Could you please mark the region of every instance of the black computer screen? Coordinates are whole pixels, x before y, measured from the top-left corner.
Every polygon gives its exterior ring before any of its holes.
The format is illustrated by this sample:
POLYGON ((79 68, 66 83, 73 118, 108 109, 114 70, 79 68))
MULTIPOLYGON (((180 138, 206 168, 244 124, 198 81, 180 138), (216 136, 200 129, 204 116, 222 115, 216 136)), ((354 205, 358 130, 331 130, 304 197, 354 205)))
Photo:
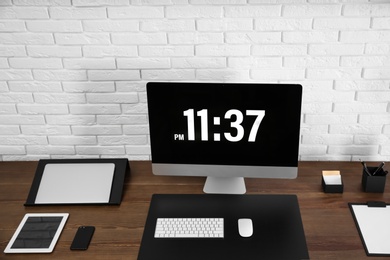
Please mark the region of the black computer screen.
POLYGON ((213 83, 163 82, 149 82, 147 86, 147 93, 152 154, 152 162, 159 163, 197 164, 222 165, 297 166, 301 109, 302 86, 294 84, 213 83))

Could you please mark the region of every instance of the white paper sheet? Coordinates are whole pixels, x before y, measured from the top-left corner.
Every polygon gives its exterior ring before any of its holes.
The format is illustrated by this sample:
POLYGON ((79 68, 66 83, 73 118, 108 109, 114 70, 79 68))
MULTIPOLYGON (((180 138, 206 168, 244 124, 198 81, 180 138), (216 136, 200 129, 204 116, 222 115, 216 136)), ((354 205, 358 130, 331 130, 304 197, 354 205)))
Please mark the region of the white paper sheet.
POLYGON ((58 164, 47 164, 45 167, 35 201, 36 204, 48 204, 52 203, 56 204, 87 203, 105 203, 109 202, 115 166, 113 163, 80 163, 58 164))
POLYGON ((369 207, 366 205, 352 205, 353 210, 361 232, 366 247, 369 254, 390 254, 390 207, 369 207))

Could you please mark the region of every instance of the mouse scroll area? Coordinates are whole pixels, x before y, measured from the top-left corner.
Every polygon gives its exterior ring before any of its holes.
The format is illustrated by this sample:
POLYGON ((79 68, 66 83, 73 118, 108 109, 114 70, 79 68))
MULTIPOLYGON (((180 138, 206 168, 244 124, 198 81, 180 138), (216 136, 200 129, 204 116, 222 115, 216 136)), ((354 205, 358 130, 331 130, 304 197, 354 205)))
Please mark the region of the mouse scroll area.
POLYGON ((241 237, 251 237, 253 233, 253 223, 251 219, 247 218, 240 218, 242 219, 238 219, 238 230, 241 237))

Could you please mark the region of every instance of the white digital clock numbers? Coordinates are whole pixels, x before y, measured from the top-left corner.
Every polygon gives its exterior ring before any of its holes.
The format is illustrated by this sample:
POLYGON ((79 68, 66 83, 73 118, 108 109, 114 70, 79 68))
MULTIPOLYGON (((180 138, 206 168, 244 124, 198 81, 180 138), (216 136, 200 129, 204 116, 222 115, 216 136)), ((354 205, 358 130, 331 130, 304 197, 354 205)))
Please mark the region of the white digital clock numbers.
MULTIPOLYGON (((245 130, 242 124, 244 120, 244 115, 240 110, 234 109, 230 109, 224 114, 224 119, 231 120, 230 125, 231 128, 235 129, 235 134, 228 132, 223 133, 223 135, 228 141, 233 142, 238 142, 243 139, 245 134, 245 130)), ((245 116, 254 116, 256 117, 249 133, 248 142, 255 142, 258 130, 261 123, 265 115, 265 110, 246 110, 245 116)), ((196 112, 196 116, 200 117, 200 137, 201 141, 209 141, 209 128, 208 109, 203 109, 196 112)), ((195 141, 196 136, 195 133, 195 109, 188 109, 183 111, 183 115, 187 118, 187 141, 195 141)), ((184 134, 174 134, 174 140, 179 140, 184 141, 185 139, 184 134)), ((221 124, 221 117, 213 117, 213 125, 216 126, 221 124)), ((221 133, 214 133, 213 137, 213 141, 221 141, 221 133)))

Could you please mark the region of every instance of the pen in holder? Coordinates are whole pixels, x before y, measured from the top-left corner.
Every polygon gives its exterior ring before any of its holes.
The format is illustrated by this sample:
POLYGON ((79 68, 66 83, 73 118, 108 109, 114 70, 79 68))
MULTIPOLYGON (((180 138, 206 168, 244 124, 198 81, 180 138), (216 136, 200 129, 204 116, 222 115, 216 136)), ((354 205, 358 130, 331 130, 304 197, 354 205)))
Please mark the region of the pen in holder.
POLYGON ((383 171, 385 170, 383 168, 384 164, 383 162, 379 167, 368 167, 364 165, 363 169, 362 180, 362 185, 364 192, 382 193, 384 192, 386 180, 387 171, 383 171))

